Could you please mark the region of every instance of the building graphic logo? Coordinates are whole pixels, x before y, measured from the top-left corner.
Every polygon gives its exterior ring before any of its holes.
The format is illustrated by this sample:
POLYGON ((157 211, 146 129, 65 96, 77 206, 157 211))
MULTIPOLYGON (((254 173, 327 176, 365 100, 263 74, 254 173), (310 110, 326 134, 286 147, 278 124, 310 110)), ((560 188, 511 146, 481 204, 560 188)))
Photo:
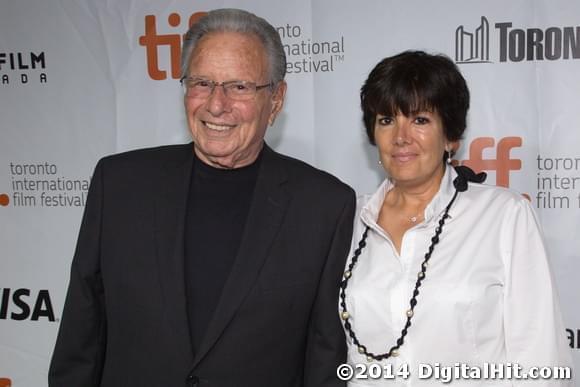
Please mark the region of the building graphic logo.
POLYGON ((474 32, 468 32, 463 24, 457 27, 455 34, 455 59, 456 63, 464 64, 467 63, 491 63, 489 60, 489 21, 482 15, 480 25, 476 28, 474 32))
POLYGON ((516 27, 509 21, 498 22, 493 24, 494 33, 490 32, 490 24, 485 16, 481 16, 480 25, 471 30, 463 25, 458 26, 455 31, 455 62, 459 64, 488 63, 494 63, 490 58, 490 50, 496 53, 491 55, 498 63, 541 61, 570 60, 580 59, 580 26, 551 26, 546 28, 530 27, 516 27))

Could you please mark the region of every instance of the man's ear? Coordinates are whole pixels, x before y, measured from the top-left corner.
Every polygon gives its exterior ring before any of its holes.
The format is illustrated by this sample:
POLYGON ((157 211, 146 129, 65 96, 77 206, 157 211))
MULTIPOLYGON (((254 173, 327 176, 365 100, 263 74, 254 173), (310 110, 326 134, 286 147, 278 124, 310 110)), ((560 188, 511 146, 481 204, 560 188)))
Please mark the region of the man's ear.
POLYGON ((272 104, 270 116, 268 121, 270 126, 273 125, 278 114, 282 108, 284 103, 287 86, 286 82, 282 79, 275 87, 272 97, 272 104))

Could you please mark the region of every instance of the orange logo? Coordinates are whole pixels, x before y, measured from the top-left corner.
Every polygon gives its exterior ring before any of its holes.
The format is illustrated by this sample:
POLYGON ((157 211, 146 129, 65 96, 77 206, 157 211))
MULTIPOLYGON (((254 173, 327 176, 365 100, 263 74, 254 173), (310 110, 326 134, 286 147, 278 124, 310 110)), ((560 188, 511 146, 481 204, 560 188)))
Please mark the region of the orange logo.
POLYGON ((0 387, 11 387, 12 385, 12 383, 10 379, 6 378, 0 378, 0 387))
POLYGON ((496 141, 491 137, 480 137, 473 140, 470 145, 469 152, 469 159, 463 160, 460 164, 467 166, 477 172, 486 171, 495 171, 496 175, 496 186, 509 187, 510 170, 521 170, 522 163, 520 159, 514 159, 510 158, 510 149, 522 146, 522 137, 505 137, 499 140, 496 149, 496 158, 483 159, 483 155, 484 149, 494 147, 496 141))
MULTIPOLYGON (((2 194, 0 194, 0 206, 8 206, 10 199, 8 195, 4 193, 2 194)), ((1 384, 0 387, 2 387, 1 384)))
MULTIPOLYGON (((155 15, 145 15, 145 34, 139 37, 139 45, 146 47, 147 67, 148 73, 151 78, 155 80, 163 80, 167 78, 167 71, 159 68, 159 46, 168 46, 169 50, 171 67, 171 77, 178 80, 180 76, 180 67, 181 45, 182 35, 177 33, 171 34, 157 34, 157 23, 155 15)), ((172 13, 167 17, 168 24, 172 27, 178 27, 181 22, 181 16, 176 13, 172 13)), ((195 12, 189 18, 189 27, 195 23, 208 12, 195 12)))

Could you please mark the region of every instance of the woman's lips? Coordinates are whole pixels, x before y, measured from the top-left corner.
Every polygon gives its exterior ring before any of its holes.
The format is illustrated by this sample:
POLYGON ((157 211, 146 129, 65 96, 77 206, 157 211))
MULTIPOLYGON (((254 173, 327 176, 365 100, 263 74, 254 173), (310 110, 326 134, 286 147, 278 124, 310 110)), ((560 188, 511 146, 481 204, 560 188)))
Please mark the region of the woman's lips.
POLYGON ((391 156, 397 161, 402 163, 410 161, 416 158, 417 156, 417 154, 412 152, 403 152, 399 153, 396 153, 391 156))

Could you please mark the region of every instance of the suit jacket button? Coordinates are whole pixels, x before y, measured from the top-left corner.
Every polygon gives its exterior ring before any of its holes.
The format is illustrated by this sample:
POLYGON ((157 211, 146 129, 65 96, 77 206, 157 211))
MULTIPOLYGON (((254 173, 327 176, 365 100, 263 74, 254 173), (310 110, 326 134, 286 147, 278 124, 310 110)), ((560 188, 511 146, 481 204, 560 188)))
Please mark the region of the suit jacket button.
POLYGON ((198 386, 199 382, 199 377, 196 376, 192 374, 191 374, 187 376, 186 381, 190 387, 194 387, 198 386))

